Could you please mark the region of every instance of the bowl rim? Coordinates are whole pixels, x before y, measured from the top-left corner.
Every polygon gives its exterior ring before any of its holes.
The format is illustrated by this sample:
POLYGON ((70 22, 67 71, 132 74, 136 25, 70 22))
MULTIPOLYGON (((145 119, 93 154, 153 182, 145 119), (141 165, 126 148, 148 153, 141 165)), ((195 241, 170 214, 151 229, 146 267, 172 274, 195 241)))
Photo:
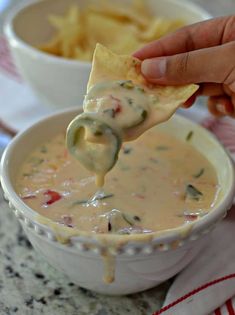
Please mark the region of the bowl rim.
MULTIPOLYGON (((49 63, 60 63, 70 67, 82 67, 87 69, 91 66, 91 62, 81 60, 77 59, 75 60, 53 55, 39 50, 31 45, 27 43, 18 36, 15 31, 13 26, 13 22, 16 17, 20 12, 26 8, 34 5, 40 2, 45 2, 49 0, 30 0, 17 5, 10 11, 5 20, 3 28, 4 33, 7 38, 12 44, 12 46, 17 46, 24 50, 28 50, 35 59, 41 59, 49 63)), ((214 17, 210 13, 199 5, 195 3, 188 2, 187 0, 165 0, 172 4, 178 4, 201 13, 202 21, 214 17)))
MULTIPOLYGON (((176 228, 172 229, 145 234, 120 235, 110 234, 97 234, 86 232, 76 230, 75 234, 69 236, 70 245, 74 245, 82 243, 87 243, 99 245, 101 240, 106 240, 112 244, 121 240, 123 241, 123 247, 127 249, 137 245, 143 247, 146 243, 154 245, 159 244, 167 245, 164 250, 168 250, 171 242, 180 241, 179 246, 188 241, 196 240, 200 236, 210 231, 215 225, 219 221, 224 217, 232 205, 234 196, 235 186, 235 173, 232 159, 224 148, 215 137, 215 136, 203 127, 180 115, 175 114, 177 121, 184 121, 188 123, 194 128, 198 128, 224 152, 226 160, 226 164, 229 169, 231 177, 231 185, 222 198, 221 203, 205 216, 185 226, 185 234, 183 232, 184 226, 180 226, 176 228)), ((10 164, 10 160, 18 141, 28 135, 31 131, 47 121, 55 120, 66 114, 77 114, 82 110, 77 108, 58 111, 40 120, 15 136, 5 150, 2 157, 0 167, 0 174, 2 187, 6 198, 9 202, 10 207, 15 211, 16 216, 28 226, 32 227, 38 234, 44 234, 51 240, 57 241, 55 235, 56 234, 52 227, 38 221, 38 213, 25 204, 18 195, 12 185, 9 174, 10 164)), ((67 232, 72 232, 70 228, 63 228, 67 232)), ((53 223, 54 227, 59 224, 53 223)), ((52 223, 49 219, 48 221, 52 223)))

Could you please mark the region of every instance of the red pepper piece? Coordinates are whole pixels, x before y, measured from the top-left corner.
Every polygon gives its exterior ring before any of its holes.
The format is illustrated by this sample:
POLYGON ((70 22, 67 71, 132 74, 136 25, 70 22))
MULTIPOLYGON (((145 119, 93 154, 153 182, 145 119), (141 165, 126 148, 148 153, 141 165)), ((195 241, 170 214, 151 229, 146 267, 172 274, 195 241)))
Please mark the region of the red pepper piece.
POLYGON ((61 199, 63 197, 57 192, 52 190, 48 190, 44 192, 45 197, 46 196, 48 196, 51 198, 44 204, 49 205, 50 205, 57 201, 61 199))
POLYGON ((117 107, 115 109, 115 113, 120 113, 122 110, 122 108, 120 104, 117 104, 117 107))
POLYGON ((196 215, 192 214, 187 214, 185 215, 184 215, 186 220, 189 221, 193 221, 197 219, 198 219, 198 215, 194 214, 196 215))
POLYGON ((29 195, 22 196, 22 198, 23 200, 32 199, 36 198, 36 195, 34 194, 27 194, 29 195))
POLYGON ((137 194, 139 193, 135 194, 135 198, 136 197, 139 199, 145 199, 145 196, 141 194, 137 194))
POLYGON ((116 114, 121 112, 122 110, 121 101, 120 99, 115 97, 111 95, 110 94, 110 98, 115 102, 115 106, 114 113, 116 114))
POLYGON ((73 218, 69 215, 62 215, 61 218, 62 219, 58 222, 61 224, 65 225, 65 226, 73 228, 74 226, 73 222, 73 218))
POLYGON ((63 157, 66 158, 68 158, 68 150, 66 149, 64 149, 63 157))
POLYGON ((120 99, 115 97, 114 96, 110 94, 111 95, 109 95, 111 99, 115 101, 116 103, 120 103, 120 99))

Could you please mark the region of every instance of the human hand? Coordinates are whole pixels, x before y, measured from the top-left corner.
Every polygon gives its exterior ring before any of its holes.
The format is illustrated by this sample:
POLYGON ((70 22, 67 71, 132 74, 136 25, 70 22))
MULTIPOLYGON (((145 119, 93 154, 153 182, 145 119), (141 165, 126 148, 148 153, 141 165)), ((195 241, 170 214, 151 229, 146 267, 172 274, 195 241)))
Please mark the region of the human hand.
POLYGON ((235 16, 228 16, 213 19, 206 21, 186 26, 158 40, 148 44, 133 54, 134 56, 142 60, 141 71, 148 81, 156 84, 169 85, 179 85, 191 83, 199 83, 200 89, 183 105, 187 107, 191 106, 198 95, 202 95, 209 96, 208 103, 208 107, 211 113, 217 116, 229 115, 235 117, 235 16))

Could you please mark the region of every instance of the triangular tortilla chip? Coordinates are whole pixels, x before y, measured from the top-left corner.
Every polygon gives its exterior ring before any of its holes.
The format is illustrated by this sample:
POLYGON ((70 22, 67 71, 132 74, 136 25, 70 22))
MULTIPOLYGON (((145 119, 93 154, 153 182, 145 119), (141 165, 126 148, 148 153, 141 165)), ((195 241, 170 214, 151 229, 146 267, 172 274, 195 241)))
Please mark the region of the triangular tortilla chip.
MULTIPOLYGON (((90 75, 87 88, 87 93, 94 84, 107 81, 126 80, 132 80, 134 84, 143 86, 148 93, 156 96, 159 101, 152 107, 146 120, 140 125, 124 131, 124 140, 130 140, 135 138, 151 127, 170 118, 180 105, 182 105, 189 97, 195 93, 198 88, 196 84, 192 84, 181 86, 162 86, 158 85, 150 86, 150 85, 143 76, 140 71, 141 61, 131 56, 125 55, 117 55, 105 47, 100 44, 97 44, 93 57, 92 69, 90 75)), ((84 108, 85 112, 86 108, 84 108)))
POLYGON ((131 80, 137 84, 146 84, 146 81, 140 72, 140 61, 132 56, 126 55, 117 55, 107 48, 100 44, 97 44, 94 52, 91 71, 87 87, 87 92, 89 91, 90 87, 97 83, 106 81, 123 80, 131 80))
MULTIPOLYGON (((84 36, 84 32, 82 28, 77 26, 82 23, 79 7, 72 5, 69 9, 65 16, 50 15, 48 19, 53 27, 58 31, 57 40, 58 38, 58 46, 60 51, 59 55, 63 56, 67 58, 72 58, 73 56, 75 47, 81 42, 84 36)), ((39 48, 50 53, 51 49, 50 48, 50 42, 49 45, 43 45, 39 48)))
POLYGON ((94 3, 89 6, 89 9, 94 12, 102 14, 104 16, 106 15, 114 20, 118 20, 122 23, 131 23, 132 25, 136 25, 139 29, 148 27, 149 21, 152 17, 150 14, 148 9, 144 0, 131 1, 131 2, 124 5, 120 5, 120 3, 114 1, 112 2, 108 0, 104 0, 97 3, 94 3))
POLYGON ((90 43, 94 43, 93 51, 97 42, 101 42, 104 46, 108 47, 114 51, 118 53, 120 50, 120 46, 127 41, 132 45, 132 50, 123 50, 127 53, 136 49, 141 45, 139 40, 137 44, 133 41, 137 41, 137 37, 138 31, 137 27, 134 25, 128 24, 123 24, 121 21, 113 19, 111 17, 94 12, 87 12, 86 18, 86 22, 87 40, 90 43))
POLYGON ((183 20, 179 19, 171 19, 173 20, 163 17, 155 17, 149 24, 147 29, 143 32, 139 32, 138 36, 140 40, 148 42, 158 39, 168 33, 172 32, 181 27, 184 26, 185 22, 183 20))

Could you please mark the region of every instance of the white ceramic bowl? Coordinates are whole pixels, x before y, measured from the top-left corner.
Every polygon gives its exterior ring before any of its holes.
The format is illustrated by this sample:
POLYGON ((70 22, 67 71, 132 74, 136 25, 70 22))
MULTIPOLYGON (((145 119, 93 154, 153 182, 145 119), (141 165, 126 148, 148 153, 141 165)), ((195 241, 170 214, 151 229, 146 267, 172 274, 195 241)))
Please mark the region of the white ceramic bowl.
MULTIPOLYGON (((77 3, 81 5, 85 4, 86 0, 44 0, 42 1, 28 1, 24 4, 16 8, 10 15, 5 24, 5 33, 10 45, 11 51, 18 69, 20 73, 23 77, 33 89, 36 94, 46 103, 58 108, 65 108, 82 104, 84 94, 86 93, 86 87, 91 66, 89 62, 71 60, 54 56, 41 52, 34 47, 47 41, 51 38, 53 31, 47 20, 48 15, 52 13, 61 14, 73 3, 77 3)), ((188 24, 207 19, 211 17, 205 10, 187 0, 147 0, 146 2, 152 12, 160 16, 164 16, 172 18, 183 18, 188 24)), ((124 3, 129 0, 122 0, 119 2, 124 3)))
POLYGON ((194 135, 191 142, 212 164, 216 169, 221 190, 219 199, 214 208, 209 214, 194 223, 190 229, 183 230, 179 228, 161 233, 154 233, 151 240, 140 234, 140 239, 136 240, 136 236, 126 235, 121 236, 123 242, 115 252, 114 246, 120 237, 116 235, 94 235, 90 234, 71 237, 69 244, 62 244, 56 241, 56 232, 48 226, 38 222, 37 213, 24 204, 15 191, 15 180, 19 167, 33 149, 48 139, 63 131, 77 112, 71 109, 70 111, 58 113, 42 120, 15 137, 4 153, 1 163, 1 181, 5 196, 14 212, 18 218, 35 249, 40 252, 50 264, 63 272, 74 282, 83 287, 105 294, 128 294, 141 291, 155 286, 173 276, 184 268, 193 258, 199 254, 200 250, 207 242, 208 234, 221 219, 225 216, 233 201, 235 186, 234 172, 233 165, 227 153, 215 138, 208 131, 186 119, 176 115, 166 123, 159 125, 158 128, 180 139, 184 140, 189 131, 194 130, 194 135), (115 280, 112 284, 105 284, 102 279, 104 272, 104 263, 102 254, 107 249, 112 247, 112 254, 116 257, 115 280), (102 239, 106 240, 106 246, 102 239))

